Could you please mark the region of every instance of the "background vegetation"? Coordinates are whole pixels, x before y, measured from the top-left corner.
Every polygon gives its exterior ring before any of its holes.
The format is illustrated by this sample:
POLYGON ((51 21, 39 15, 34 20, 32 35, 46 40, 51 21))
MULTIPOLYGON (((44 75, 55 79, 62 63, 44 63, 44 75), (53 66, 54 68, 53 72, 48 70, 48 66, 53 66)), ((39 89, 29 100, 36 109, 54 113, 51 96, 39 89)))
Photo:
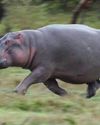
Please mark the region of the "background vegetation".
MULTIPOLYGON (((87 85, 72 85, 59 81, 60 86, 66 88, 69 94, 65 97, 60 97, 52 93, 42 84, 33 85, 29 90, 25 97, 14 93, 12 91, 20 81, 24 79, 29 73, 29 71, 28 70, 24 70, 20 68, 9 68, 4 70, 0 70, 0 125, 56 125, 81 125, 79 124, 86 125, 99 125, 100 123, 100 91, 98 91, 96 96, 91 99, 87 99, 85 98, 86 90, 87 85)), ((1 0, 0 3, 1 4, 0 9, 3 4, 3 7, 4 11, 0 10, 5 15, 1 18, 0 27, 0 35, 2 35, 10 31, 15 31, 23 29, 35 29, 42 26, 49 24, 59 23, 63 24, 70 23, 71 17, 72 17, 72 13, 76 5, 78 4, 79 0, 1 0)), ((100 28, 100 1, 96 0, 89 8, 84 10, 81 14, 79 18, 78 23, 83 23, 90 26, 97 28, 100 28)))

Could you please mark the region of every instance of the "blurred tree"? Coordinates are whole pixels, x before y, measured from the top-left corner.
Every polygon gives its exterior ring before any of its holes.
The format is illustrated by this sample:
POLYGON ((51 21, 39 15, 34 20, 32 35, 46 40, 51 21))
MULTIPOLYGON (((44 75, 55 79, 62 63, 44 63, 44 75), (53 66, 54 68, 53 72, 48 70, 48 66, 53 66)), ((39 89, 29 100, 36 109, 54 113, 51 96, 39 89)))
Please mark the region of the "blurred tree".
POLYGON ((60 11, 64 12, 69 9, 71 8, 69 7, 71 7, 78 3, 79 0, 31 0, 30 5, 34 4, 39 5, 40 4, 44 4, 45 3, 46 10, 51 13, 58 13, 59 11, 62 12, 60 11))
POLYGON ((17 6, 24 5, 29 5, 32 0, 2 0, 3 2, 2 3, 7 6, 10 5, 19 5, 17 6))
POLYGON ((0 22, 2 20, 5 15, 5 8, 3 2, 2 4, 2 0, 0 2, 0 22))
POLYGON ((72 25, 73 24, 77 23, 77 20, 82 10, 85 9, 89 8, 93 2, 93 0, 80 0, 79 4, 77 5, 73 13, 73 14, 71 21, 72 25))

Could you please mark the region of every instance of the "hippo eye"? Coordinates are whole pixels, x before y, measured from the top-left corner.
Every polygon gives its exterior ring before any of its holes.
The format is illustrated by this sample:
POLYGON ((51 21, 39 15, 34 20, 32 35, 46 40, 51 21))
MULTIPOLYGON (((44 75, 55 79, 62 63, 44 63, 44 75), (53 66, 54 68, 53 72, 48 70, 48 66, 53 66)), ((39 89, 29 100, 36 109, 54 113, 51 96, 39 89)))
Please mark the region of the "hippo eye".
POLYGON ((8 45, 10 41, 11 40, 7 40, 6 42, 5 40, 5 45, 8 45))

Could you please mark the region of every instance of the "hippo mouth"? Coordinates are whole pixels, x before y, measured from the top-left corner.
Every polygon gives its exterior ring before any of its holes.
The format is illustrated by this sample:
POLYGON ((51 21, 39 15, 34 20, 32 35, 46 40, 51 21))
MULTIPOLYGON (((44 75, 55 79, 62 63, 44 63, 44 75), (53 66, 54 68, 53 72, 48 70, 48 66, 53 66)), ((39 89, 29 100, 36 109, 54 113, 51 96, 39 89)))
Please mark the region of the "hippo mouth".
POLYGON ((0 62, 0 69, 3 69, 8 67, 8 64, 6 59, 1 59, 0 62))

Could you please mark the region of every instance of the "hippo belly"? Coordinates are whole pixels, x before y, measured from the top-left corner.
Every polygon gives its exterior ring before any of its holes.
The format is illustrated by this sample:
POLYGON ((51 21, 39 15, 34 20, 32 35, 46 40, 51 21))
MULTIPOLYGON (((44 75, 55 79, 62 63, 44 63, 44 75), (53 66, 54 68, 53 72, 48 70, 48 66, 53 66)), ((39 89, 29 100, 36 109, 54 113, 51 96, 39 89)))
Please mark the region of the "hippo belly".
MULTIPOLYGON (((62 61, 61 60, 60 64, 56 64, 57 67, 56 68, 54 74, 55 78, 58 78, 66 82, 73 83, 85 83, 89 82, 94 81, 100 77, 100 64, 96 61, 97 60, 91 57, 92 56, 88 57, 89 56, 88 53, 85 57, 85 59, 82 55, 81 58, 73 60, 74 58, 70 60, 71 59, 62 61)), ((76 55, 75 57, 77 57, 76 55)))
MULTIPOLYGON (((61 48, 58 50, 56 49, 57 52, 51 53, 54 55, 50 55, 54 58, 54 63, 52 62, 50 62, 55 68, 54 76, 67 82, 75 83, 79 83, 90 82, 95 80, 99 78, 100 76, 100 54, 99 47, 100 49, 100 44, 94 44, 86 45, 83 43, 77 44, 76 42, 76 45, 72 45, 72 44, 64 46, 62 45, 59 46, 63 48, 61 48), (54 65, 55 63, 55 67, 54 65)), ((94 43, 96 43, 95 40, 94 43)))
POLYGON ((85 71, 79 73, 77 70, 69 71, 66 69, 66 72, 64 69, 64 72, 58 71, 60 72, 56 71, 54 75, 53 73, 53 77, 56 78, 60 79, 66 82, 73 83, 77 84, 75 83, 81 83, 79 84, 84 83, 86 83, 94 81, 100 77, 100 72, 97 68, 97 71, 96 69, 92 69, 85 71))

